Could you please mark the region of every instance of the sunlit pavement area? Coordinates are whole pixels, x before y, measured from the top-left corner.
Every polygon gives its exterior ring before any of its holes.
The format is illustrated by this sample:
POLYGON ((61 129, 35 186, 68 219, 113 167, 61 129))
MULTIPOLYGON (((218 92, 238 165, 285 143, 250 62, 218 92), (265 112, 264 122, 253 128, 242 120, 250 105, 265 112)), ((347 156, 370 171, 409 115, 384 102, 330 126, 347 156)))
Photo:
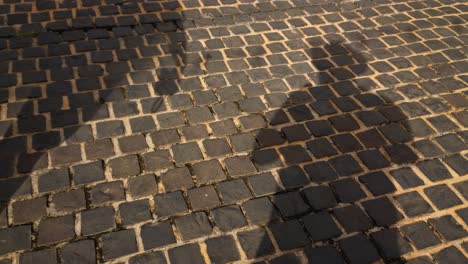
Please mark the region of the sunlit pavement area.
POLYGON ((104 0, 1 0, 0 5, 0 264, 85 263, 373 263, 450 264, 467 263, 468 183, 467 140, 468 4, 464 1, 336 1, 314 0, 267 1, 215 0, 148 1, 104 0))

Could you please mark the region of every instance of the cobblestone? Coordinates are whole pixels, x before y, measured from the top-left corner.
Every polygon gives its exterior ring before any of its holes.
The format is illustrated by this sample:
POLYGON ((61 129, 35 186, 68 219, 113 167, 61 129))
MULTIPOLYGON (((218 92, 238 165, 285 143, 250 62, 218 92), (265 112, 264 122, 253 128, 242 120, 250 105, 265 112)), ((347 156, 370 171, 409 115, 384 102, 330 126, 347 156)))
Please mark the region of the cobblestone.
POLYGON ((464 263, 467 256, 467 115, 466 3, 460 0, 294 1, 173 0, 161 1, 91 0, 39 1, 11 0, 0 3, 0 128, 0 263, 263 263, 397 263, 464 263))

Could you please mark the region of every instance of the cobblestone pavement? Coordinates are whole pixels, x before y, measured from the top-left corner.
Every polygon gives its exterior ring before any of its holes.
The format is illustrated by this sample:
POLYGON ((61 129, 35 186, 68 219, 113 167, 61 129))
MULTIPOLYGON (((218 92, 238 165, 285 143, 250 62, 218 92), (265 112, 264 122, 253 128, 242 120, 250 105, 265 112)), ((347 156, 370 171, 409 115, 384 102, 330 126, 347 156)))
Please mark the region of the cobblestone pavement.
POLYGON ((257 2, 226 0, 148 1, 100 0, 1 0, 0 11, 0 263, 223 263, 227 262, 286 263, 467 263, 468 183, 467 144, 467 36, 468 4, 462 0, 325 2, 301 0, 257 2))

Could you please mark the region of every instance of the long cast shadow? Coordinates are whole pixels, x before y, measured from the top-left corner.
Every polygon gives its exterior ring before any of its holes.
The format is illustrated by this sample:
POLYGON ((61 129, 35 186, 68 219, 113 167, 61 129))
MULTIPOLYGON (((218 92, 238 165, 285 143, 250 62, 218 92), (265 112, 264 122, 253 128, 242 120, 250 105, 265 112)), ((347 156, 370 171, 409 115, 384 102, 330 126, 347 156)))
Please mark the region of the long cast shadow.
MULTIPOLYGON (((277 76, 275 80, 256 82, 262 87, 251 86, 255 98, 235 106, 267 122, 253 129, 254 139, 239 152, 247 153, 260 174, 242 177, 257 197, 242 204, 244 213, 252 224, 268 227, 281 251, 306 247, 305 253, 311 263, 370 263, 383 258, 385 262, 398 261, 400 256, 411 251, 411 247, 391 226, 404 218, 388 197, 396 190, 388 175, 388 169, 415 163, 419 157, 407 146, 420 131, 412 130, 406 123, 406 116, 390 97, 377 96, 374 91, 380 87, 366 76, 375 74, 368 65, 366 54, 350 43, 336 41, 301 49, 289 59, 310 62, 315 68, 294 69, 301 74, 291 76, 290 69, 278 67, 270 70, 277 76), (266 110, 256 104, 263 99, 273 110, 266 110), (267 209, 261 212, 248 212, 250 207, 267 209), (380 230, 369 235, 369 230, 375 227, 380 230), (308 247, 315 242, 321 246, 308 247)), ((28 34, 15 40, 32 54, 39 53, 41 69, 32 66, 29 59, 16 63, 12 70, 2 73, 2 112, 0 148, 0 227, 12 226, 7 219, 8 203, 12 200, 34 194, 76 186, 69 169, 58 169, 81 161, 82 152, 77 144, 85 143, 85 149, 104 146, 108 138, 158 130, 151 115, 167 110, 167 106, 187 102, 183 96, 169 103, 170 97, 179 93, 205 88, 198 77, 207 73, 199 66, 211 60, 220 60, 219 53, 207 50, 184 34, 185 29, 196 27, 191 19, 198 16, 195 11, 188 19, 181 12, 181 3, 174 1, 148 4, 149 13, 158 15, 140 17, 140 22, 122 20, 123 26, 117 27, 109 24, 81 29, 83 34, 68 35, 67 30, 56 28, 38 34, 37 41, 50 50, 42 55, 30 45, 28 34), (71 41, 84 49, 80 52, 90 53, 91 65, 78 54, 62 51, 64 42, 71 41), (93 130, 89 124, 117 118, 93 130), (30 174, 38 181, 38 190, 33 190, 30 174), (143 46, 142 38, 160 48, 143 46), (142 113, 147 115, 141 120, 132 117, 142 113), (121 119, 128 119, 130 127, 121 124, 121 119), (141 100, 141 108, 137 107, 133 100, 141 100), (124 46, 111 36, 123 39, 124 46), (22 76, 17 82, 13 75, 22 76)), ((259 230, 240 234, 239 242, 255 240, 254 246, 244 250, 248 259, 263 258, 277 253, 267 233, 259 230)), ((216 91, 227 84, 216 83, 220 79, 212 78, 207 84, 208 91, 216 91)), ((288 253, 273 261, 298 262, 296 255, 288 253)), ((86 184, 104 180, 100 178, 78 183, 86 184)), ((212 70, 226 76, 225 69, 212 70)), ((411 170, 402 170, 401 174, 411 175, 411 170)), ((97 154, 96 160, 105 159, 97 154)))
MULTIPOLYGON (((199 68, 194 69, 201 61, 202 57, 190 56, 191 52, 199 51, 199 47, 188 47, 184 30, 195 26, 183 20, 181 4, 177 1, 151 2, 139 5, 128 0, 99 7, 102 16, 92 22, 89 17, 98 16, 96 9, 86 8, 77 13, 77 19, 72 21, 71 25, 50 23, 45 27, 39 23, 11 22, 11 26, 4 31, 11 49, 7 59, 1 67, 0 96, 1 109, 0 116, 0 229, 12 225, 12 213, 8 207, 16 199, 51 192, 104 180, 102 159, 115 155, 110 137, 155 131, 156 125, 152 115, 167 110, 169 97, 183 90, 200 89, 200 83, 197 76, 204 72, 199 68), (97 177, 86 175, 81 179, 73 178, 71 166, 83 161, 80 144, 85 144, 84 149, 93 168, 82 171, 86 174, 97 173, 97 177), (139 22, 132 16, 112 17, 119 7, 127 14, 138 16, 139 22), (96 125, 94 131, 90 124, 103 120, 101 129, 96 125), (126 118, 131 119, 127 128, 121 120, 126 118), (142 100, 142 109, 138 108, 135 100, 142 100), (10 71, 7 63, 13 64, 10 71), (143 113, 144 118, 136 118, 143 113), (33 179, 38 187, 33 187, 33 179)), ((67 8, 76 8, 76 2, 37 1, 37 8, 61 10, 65 16, 67 8)), ((7 240, 0 242, 0 255, 20 249, 7 240)))
MULTIPOLYGON (((342 252, 326 244, 306 250, 306 255, 312 263, 371 263, 380 259, 379 249, 370 242, 370 238, 363 234, 373 227, 384 228, 375 234, 379 241, 385 239, 386 252, 380 251, 386 261, 394 261, 412 250, 409 244, 391 226, 401 220, 403 216, 388 198, 396 189, 385 173, 389 167, 414 163, 417 159, 417 155, 404 145, 412 140, 412 132, 403 126, 407 116, 398 107, 371 92, 379 87, 368 77, 375 74, 360 50, 341 42, 332 42, 326 45, 314 47, 303 52, 315 67, 308 75, 314 81, 311 83, 301 76, 286 79, 290 86, 295 87, 293 91, 284 90, 272 91, 266 97, 273 106, 275 97, 284 101, 280 108, 266 113, 265 118, 269 125, 255 133, 257 142, 253 145, 252 160, 262 174, 258 177, 271 185, 274 177, 271 173, 275 170, 285 190, 280 185, 264 187, 274 193, 271 200, 275 207, 270 207, 271 215, 265 217, 264 222, 272 222, 269 226, 282 251, 311 244, 305 232, 300 229, 298 219, 302 222, 312 242, 332 242, 339 237, 345 237, 337 242, 342 252), (398 152, 405 152, 409 157, 398 160, 398 152), (277 222, 280 215, 286 222, 277 222), (286 97, 282 92, 291 92, 286 97)), ((271 244, 265 236, 255 256, 268 254, 271 244)), ((294 263, 300 261, 294 254, 286 254, 277 259, 281 262, 294 263)), ((260 198, 256 202, 269 204, 260 198)))

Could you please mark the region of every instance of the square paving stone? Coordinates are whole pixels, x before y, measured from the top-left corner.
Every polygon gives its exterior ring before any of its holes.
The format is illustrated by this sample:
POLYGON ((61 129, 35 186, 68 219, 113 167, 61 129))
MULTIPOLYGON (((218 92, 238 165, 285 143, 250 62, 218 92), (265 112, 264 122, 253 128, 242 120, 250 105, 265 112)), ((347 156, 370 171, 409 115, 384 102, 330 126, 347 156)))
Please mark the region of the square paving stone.
POLYGON ((428 179, 434 182, 452 178, 450 173, 441 161, 437 159, 433 159, 431 160, 427 160, 421 161, 417 163, 418 168, 421 170, 428 179))
POLYGON ((302 247, 310 243, 310 241, 307 236, 303 229, 298 220, 293 220, 285 222, 277 223, 273 223, 269 225, 269 229, 270 229, 278 245, 281 250, 286 250, 295 248, 302 247))
MULTIPOLYGON (((284 124, 286 124, 290 121, 285 111, 281 109, 276 109, 278 110, 272 110, 265 113, 265 116, 269 124, 273 126, 284 124)), ((246 118, 242 121, 245 121, 245 126, 243 126, 247 129, 260 128, 264 128, 265 126, 265 122, 263 118, 258 120, 252 118, 257 116, 252 116, 248 119, 246 118)), ((261 138, 264 139, 264 143, 268 141, 265 140, 267 139, 261 138)), ((279 140, 282 140, 278 137, 275 137, 279 140)), ((269 98, 267 96, 267 101, 269 98)), ((265 95, 269 96, 269 94, 265 95)), ((276 94, 274 95, 278 95, 280 94, 276 94)))
POLYGON ((103 258, 104 260, 108 260, 135 253, 138 251, 135 235, 135 231, 132 229, 128 230, 122 230, 106 234, 102 236, 103 258))
POLYGON ((248 116, 244 116, 239 118, 239 120, 241 124, 244 131, 263 128, 266 126, 266 123, 264 119, 261 115, 250 115, 248 116))
POLYGON ((171 168, 174 166, 173 165, 170 154, 168 150, 156 150, 158 151, 149 152, 142 155, 145 166, 145 170, 148 171, 161 170, 159 169, 171 168))
POLYGON ((385 140, 378 130, 376 129, 370 129, 365 131, 356 134, 360 141, 368 148, 380 147, 385 145, 387 144, 385 140))
POLYGON ((429 223, 439 232, 446 241, 451 241, 465 237, 466 237, 467 233, 467 232, 460 223, 457 222, 455 218, 454 218, 450 215, 446 215, 441 217, 429 219, 429 223))
POLYGON ((204 212, 197 212, 191 214, 180 217, 175 219, 175 223, 181 235, 184 240, 188 240, 192 239, 211 234, 212 232, 212 227, 208 218, 204 212))
POLYGON ((47 197, 39 197, 37 198, 14 202, 12 205, 13 220, 14 224, 18 224, 30 222, 41 218, 47 215, 47 197))
POLYGON ((61 248, 61 258, 64 263, 77 264, 82 263, 87 264, 91 264, 96 262, 96 255, 95 242, 92 240, 81 240, 71 243, 67 244, 61 248))
POLYGON ((464 181, 453 184, 453 185, 464 198, 467 199, 468 197, 468 181, 464 181))
POLYGON ((329 162, 333 167, 335 169, 339 176, 349 176, 358 173, 362 172, 362 169, 354 158, 350 155, 342 155, 344 156, 339 156, 329 160, 329 162))
POLYGON ((274 252, 274 248, 272 243, 266 231, 262 228, 258 228, 252 230, 239 232, 237 235, 242 248, 246 255, 248 259, 264 256, 270 254, 274 252))
POLYGON ((158 147, 176 143, 178 143, 180 139, 179 134, 178 134, 176 129, 170 129, 166 130, 161 130, 150 134, 152 140, 154 144, 158 147))
POLYGON ((391 160, 397 164, 413 163, 417 161, 418 159, 417 155, 406 145, 404 144, 397 144, 385 147, 385 150, 391 159, 391 160))
POLYGON ((337 130, 342 132, 347 131, 351 131, 359 129, 359 125, 356 121, 351 115, 346 114, 344 115, 335 116, 328 119, 331 123, 337 130))
POLYGON ((186 188, 190 188, 194 186, 190 172, 187 167, 180 167, 182 168, 178 168, 172 169, 161 175, 161 180, 166 190, 167 191, 171 191, 178 190, 186 188))
POLYGON ((373 199, 362 202, 364 208, 368 214, 375 222, 379 226, 388 226, 393 224, 403 219, 403 215, 402 215, 391 201, 386 197, 382 197, 373 199))
POLYGON ((274 203, 284 217, 290 217, 299 215, 304 213, 309 210, 309 206, 305 202, 302 197, 298 191, 291 192, 283 193, 273 195, 272 199, 274 203))
POLYGON ((391 124, 379 127, 380 132, 386 137, 388 141, 394 144, 407 142, 411 140, 412 138, 411 134, 400 124, 395 123, 391 123, 391 124))
POLYGON ((73 179, 76 184, 81 184, 88 183, 104 179, 104 166, 102 161, 97 161, 95 162, 87 163, 73 166, 73 179))
POLYGON ((223 139, 207 139, 203 141, 203 144, 205 148, 206 154, 211 157, 221 156, 226 155, 232 153, 232 151, 226 139, 222 138, 223 139))
POLYGON ((189 141, 197 139, 200 139, 208 137, 208 132, 206 126, 207 125, 201 124, 203 125, 190 126, 186 126, 182 128, 182 133, 188 142, 189 141))
POLYGON ((263 171, 268 170, 275 168, 280 167, 283 165, 279 156, 277 152, 273 149, 266 149, 262 150, 257 150, 253 152, 252 153, 252 159, 255 165, 258 169, 259 171, 263 171))
POLYGON ((418 186, 425 184, 424 183, 414 172, 411 168, 407 167, 402 167, 404 168, 401 168, 390 171, 390 173, 392 176, 398 183, 403 189, 406 189, 418 186))
POLYGON ((304 251, 309 263, 327 263, 342 264, 346 263, 342 256, 340 254, 333 246, 325 245, 326 246, 314 247, 307 247, 304 251))
POLYGON ((424 192, 429 198, 436 207, 440 210, 446 209, 454 206, 462 204, 462 202, 452 190, 446 185, 435 185, 437 186, 432 186, 425 189, 424 188, 424 192))
POLYGON ((205 241, 207 246, 207 250, 210 260, 214 263, 226 263, 236 261, 240 259, 240 255, 237 248, 234 238, 231 236, 222 236, 218 237, 210 238, 205 241))
POLYGON ((134 199, 146 196, 155 194, 158 191, 155 177, 153 174, 147 174, 143 175, 129 178, 128 181, 127 191, 131 196, 134 199))
POLYGON ((137 155, 130 155, 126 156, 113 159, 109 162, 109 164, 112 170, 112 174, 114 177, 121 178, 139 174, 141 171, 137 155))
POLYGON ((176 163, 181 164, 189 163, 190 162, 203 159, 203 157, 197 143, 193 142, 188 143, 180 144, 179 144, 172 146, 172 150, 176 163))
POLYGON ((427 223, 423 221, 419 221, 402 227, 400 229, 410 240, 414 244, 417 249, 422 249, 439 244, 441 241, 437 236, 431 229, 427 223))
POLYGON ((239 207, 240 206, 234 205, 229 206, 217 208, 212 211, 213 218, 215 222, 216 226, 225 232, 245 226, 247 223, 242 212, 239 207))
POLYGON ((257 140, 262 147, 268 147, 282 144, 286 141, 281 134, 277 130, 273 129, 265 128, 263 128, 258 131, 256 136, 257 140))
POLYGON ((382 114, 377 111, 373 110, 369 110, 371 111, 361 111, 357 113, 356 112, 356 116, 368 127, 380 125, 386 123, 387 121, 382 114))
POLYGON ((120 181, 115 181, 111 182, 106 182, 93 186, 90 190, 90 199, 93 206, 99 205, 107 202, 124 200, 125 198, 123 183, 120 181))
POLYGON ((167 263, 163 252, 159 251, 155 251, 151 252, 148 252, 137 255, 130 258, 128 262, 130 264, 152 263, 165 264, 167 263))
POLYGON ((434 254, 433 253, 433 257, 437 263, 461 263, 466 262, 466 258, 463 254, 463 253, 458 250, 455 246, 450 246, 434 254))
POLYGON ((302 146, 298 145, 288 145, 290 146, 283 147, 279 149, 279 151, 283 157, 286 163, 290 165, 302 163, 309 161, 311 161, 311 158, 307 152, 302 146))
POLYGON ((39 192, 44 192, 61 189, 69 186, 70 179, 69 178, 69 172, 67 168, 64 168, 60 169, 50 170, 40 175, 39 174, 38 182, 39 192))
POLYGON ((413 136, 414 137, 426 137, 431 135, 435 133, 435 132, 423 119, 419 118, 416 119, 406 120, 402 122, 405 127, 413 136))
POLYGON ((270 173, 262 173, 250 177, 248 178, 248 182, 255 196, 261 196, 275 193, 281 190, 280 186, 273 175, 270 173))
POLYGON ((217 188, 223 202, 226 203, 230 203, 244 200, 248 199, 252 197, 252 195, 243 180, 237 179, 239 180, 234 180, 222 182, 217 185, 217 188))
POLYGON ((246 175, 251 174, 257 172, 256 168, 255 167, 249 157, 250 156, 236 156, 238 157, 227 158, 226 157, 225 162, 227 170, 232 177, 237 177, 246 175))
POLYGON ((304 125, 294 125, 288 127, 282 128, 282 131, 285 135, 288 141, 289 142, 302 141, 306 140, 310 138, 310 134, 309 133, 306 129, 304 125))
POLYGON ((297 105, 299 106, 294 106, 287 109, 287 110, 292 117, 296 122, 308 121, 314 119, 314 118, 309 108, 305 105, 297 105))
POLYGON ((153 118, 150 116, 145 116, 141 117, 136 117, 129 120, 131 128, 133 133, 143 132, 147 132, 156 129, 153 118))
POLYGON ((310 181, 309 179, 303 170, 298 166, 291 166, 293 167, 286 168, 279 170, 278 169, 278 174, 282 182, 286 189, 290 189, 300 187, 307 185, 310 181))
POLYGON ((299 257, 296 254, 292 253, 287 253, 285 254, 274 258, 270 260, 270 263, 273 264, 289 263, 293 264, 297 264, 301 263, 301 261, 299 257))
POLYGON ((407 215, 411 217, 433 212, 433 210, 427 201, 425 201, 423 197, 418 193, 414 191, 406 193, 398 195, 394 197, 395 199, 399 204, 405 213, 407 215))
POLYGON ((457 154, 450 156, 445 158, 444 161, 447 164, 457 173, 461 176, 467 174, 468 174, 468 160, 461 155, 457 154))
POLYGON ((270 222, 275 220, 279 218, 279 214, 275 208, 270 200, 266 197, 261 198, 249 200, 243 203, 242 207, 246 216, 250 223, 255 224, 262 224, 270 222))
POLYGON ((356 139, 352 134, 348 133, 342 133, 344 134, 335 135, 331 136, 331 140, 332 140, 334 144, 342 153, 355 152, 362 149, 362 145, 356 139))
POLYGON ((196 178, 197 178, 197 183, 202 184, 210 183, 211 182, 220 181, 226 178, 226 176, 218 160, 211 160, 209 161, 205 161, 198 163, 192 165, 192 169, 194 170, 196 178))
POLYGON ((463 208, 456 211, 456 212, 461 219, 466 223, 468 222, 468 206, 467 208, 463 208))
POLYGON ((159 114, 157 117, 158 122, 161 128, 165 129, 177 127, 185 124, 185 122, 182 113, 176 112, 174 113, 169 113, 159 114))
POLYGON ((205 187, 201 187, 188 190, 188 199, 190 203, 193 210, 206 209, 212 208, 217 206, 221 204, 221 203, 213 186, 203 186, 205 187))
POLYGON ((191 124, 195 124, 208 122, 214 120, 214 118, 208 107, 197 107, 189 109, 186 113, 189 120, 191 124))
POLYGON ((72 190, 63 192, 55 194, 52 199, 51 204, 53 206, 53 210, 57 213, 67 213, 80 210, 86 208, 86 201, 84 189, 76 189, 72 190))
POLYGON ((376 248, 373 245, 366 237, 365 235, 361 234, 356 235, 343 239, 338 242, 340 247, 345 255, 349 261, 349 263, 371 263, 379 261, 380 259, 379 255, 376 248))
POLYGON ((19 258, 19 263, 23 264, 42 263, 56 263, 57 261, 57 254, 55 249, 45 249, 41 250, 22 253, 19 258))
POLYGON ((366 195, 360 187, 360 186, 357 182, 352 179, 344 179, 336 181, 330 183, 331 188, 333 189, 337 196, 339 201, 346 203, 354 202, 364 198, 366 197, 366 195))
POLYGON ((109 139, 101 139, 95 141, 91 143, 87 143, 85 146, 86 155, 88 159, 93 159, 109 157, 114 155, 114 146, 111 140, 109 139))
POLYGON ((318 120, 314 121, 311 121, 306 123, 307 127, 312 134, 316 137, 320 137, 329 135, 334 134, 334 131, 329 121, 325 120, 318 120))
POLYGON ((361 181, 366 187, 368 189, 372 192, 372 194, 376 196, 389 193, 395 192, 396 190, 395 186, 393 184, 383 172, 379 171, 375 172, 372 172, 359 177, 359 181, 361 181))
POLYGON ((412 247, 411 246, 396 229, 384 229, 370 234, 372 239, 383 254, 384 258, 388 260, 396 259, 405 254, 412 251, 412 247))
POLYGON ((182 193, 179 191, 162 194, 157 195, 154 197, 154 201, 156 209, 156 213, 161 217, 171 216, 173 215, 182 213, 188 211, 188 208, 182 193))
POLYGON ((442 133, 442 132, 446 132, 456 130, 457 130, 460 128, 452 121, 446 116, 442 115, 440 116, 432 116, 427 119, 436 129, 438 131, 442 133))
POLYGON ((338 176, 334 169, 332 168, 328 162, 324 161, 320 161, 311 164, 305 165, 304 168, 305 172, 306 172, 313 182, 319 183, 326 182, 334 180, 338 178, 338 176))
POLYGON ((349 205, 347 206, 341 207, 333 209, 333 214, 338 220, 342 225, 346 231, 346 232, 351 233, 357 231, 364 231, 372 228, 372 221, 358 206, 354 205, 349 205))
POLYGON ((74 223, 74 219, 73 215, 68 215, 59 217, 51 218, 47 218, 41 221, 38 228, 38 245, 43 245, 55 243, 69 240, 75 237, 74 223))
POLYGON ((442 146, 447 152, 451 153, 455 153, 460 152, 466 149, 467 148, 462 139, 461 139, 455 134, 448 134, 446 135, 440 136, 436 138, 435 138, 438 144, 442 146))
POLYGON ((141 222, 153 219, 152 218, 149 205, 148 200, 140 200, 136 201, 128 202, 119 204, 119 212, 122 224, 125 225, 130 225, 141 222))
POLYGON ((178 264, 190 263, 197 264, 204 264, 205 262, 203 257, 201 251, 199 244, 187 244, 185 245, 180 246, 170 249, 168 252, 171 263, 178 264))
POLYGON ((88 210, 81 212, 81 230, 84 236, 91 235, 108 231, 114 229, 116 225, 114 218, 114 209, 110 205, 105 207, 100 207, 88 210))
POLYGON ((240 115, 241 112, 240 111, 237 105, 233 102, 227 102, 223 103, 217 104, 213 106, 213 109, 215 113, 218 117, 219 119, 223 119, 240 115))
POLYGON ((321 185, 322 186, 312 186, 307 188, 302 191, 308 202, 314 210, 319 210, 334 207, 337 203, 337 202, 333 194, 333 193, 329 187, 321 185))
POLYGON ((30 249, 32 245, 31 239, 32 231, 32 225, 23 225, 21 226, 17 226, 6 228, 0 229, 0 254, 4 254, 21 250, 25 250, 30 249))
POLYGON ((230 140, 232 145, 235 152, 239 152, 250 151, 255 149, 259 146, 258 145, 253 135, 249 133, 245 133, 241 134, 238 134, 230 136, 230 140))
POLYGON ((367 168, 371 170, 380 169, 390 166, 390 163, 383 155, 379 150, 373 149, 375 150, 365 150, 357 153, 358 156, 367 168))
POLYGON ((319 138, 307 142, 307 147, 312 154, 317 158, 321 158, 331 156, 338 154, 338 152, 328 140, 324 138, 319 138))
POLYGON ((143 225, 141 228, 141 237, 145 250, 161 247, 171 244, 175 243, 176 241, 171 224, 167 221, 159 222, 159 223, 143 225))
POLYGON ((217 136, 222 136, 231 135, 237 133, 237 128, 232 119, 221 120, 223 121, 214 122, 209 124, 212 130, 213 135, 219 137, 217 136))
POLYGON ((316 242, 333 238, 342 234, 340 230, 329 213, 325 212, 320 212, 315 214, 310 214, 303 217, 303 221, 305 226, 313 241, 316 242))

